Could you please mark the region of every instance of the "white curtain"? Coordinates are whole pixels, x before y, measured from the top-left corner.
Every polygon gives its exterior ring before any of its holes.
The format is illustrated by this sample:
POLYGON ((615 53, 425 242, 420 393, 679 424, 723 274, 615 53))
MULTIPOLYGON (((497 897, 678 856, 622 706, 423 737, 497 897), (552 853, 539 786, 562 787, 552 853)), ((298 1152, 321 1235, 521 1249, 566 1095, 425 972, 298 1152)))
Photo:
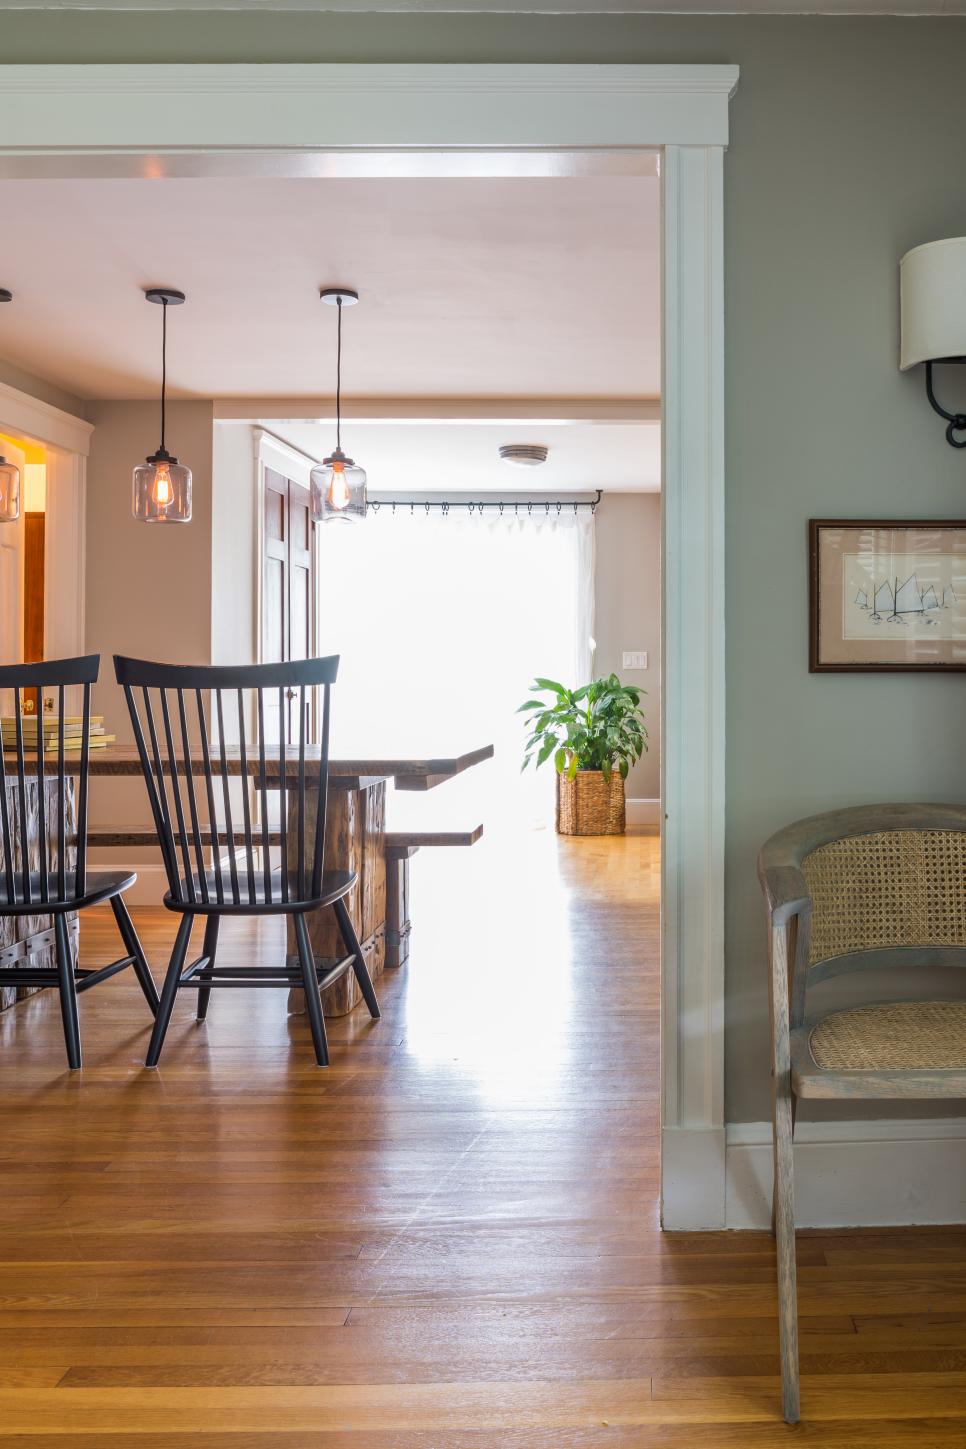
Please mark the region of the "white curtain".
POLYGON ((587 681, 592 668, 594 583, 594 526, 591 511, 534 507, 532 512, 489 509, 482 515, 459 508, 447 513, 383 505, 357 525, 325 524, 319 530, 319 652, 341 654, 340 676, 333 696, 333 741, 339 752, 355 753, 368 747, 421 755, 446 755, 493 742, 495 762, 447 785, 440 806, 478 808, 486 818, 548 820, 553 804, 552 763, 520 776, 524 731, 518 709, 535 674, 573 685, 587 681))

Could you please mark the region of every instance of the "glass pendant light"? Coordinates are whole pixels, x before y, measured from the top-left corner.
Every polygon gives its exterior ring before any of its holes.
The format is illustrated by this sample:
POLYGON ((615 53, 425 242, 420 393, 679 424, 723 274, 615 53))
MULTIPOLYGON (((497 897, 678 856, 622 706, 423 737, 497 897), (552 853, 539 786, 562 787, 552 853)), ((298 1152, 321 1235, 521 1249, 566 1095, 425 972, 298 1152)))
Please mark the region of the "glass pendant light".
POLYGON ((337 436, 335 450, 312 470, 310 476, 312 517, 315 522, 338 520, 353 521, 365 517, 367 506, 365 471, 343 452, 341 445, 341 347, 343 306, 355 305, 359 300, 357 292, 344 288, 323 289, 319 295, 323 302, 337 307, 338 322, 337 337, 337 386, 336 390, 337 436))
MULTIPOLYGON (((21 482, 20 469, 14 464, 7 461, 0 453, 0 524, 15 522, 21 517, 21 482)), ((12 302, 12 294, 8 289, 0 288, 0 302, 12 302)))
POLYGON ((21 514, 21 478, 20 469, 0 455, 0 524, 17 522, 21 514))
POLYGON ((192 519, 192 472, 167 451, 165 444, 166 398, 166 355, 167 309, 169 305, 182 305, 186 296, 179 291, 163 288, 153 288, 144 292, 147 300, 162 307, 162 347, 161 428, 160 447, 144 463, 135 467, 133 477, 133 514, 137 520, 153 523, 185 523, 192 519))

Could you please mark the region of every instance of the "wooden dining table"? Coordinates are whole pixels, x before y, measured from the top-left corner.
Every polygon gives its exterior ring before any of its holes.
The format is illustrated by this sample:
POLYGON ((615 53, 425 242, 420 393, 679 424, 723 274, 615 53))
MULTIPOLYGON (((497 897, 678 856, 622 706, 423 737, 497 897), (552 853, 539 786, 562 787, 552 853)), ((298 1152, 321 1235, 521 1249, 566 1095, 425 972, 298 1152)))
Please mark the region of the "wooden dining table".
MULTIPOLYGON (((385 964, 387 907, 386 800, 388 783, 405 792, 425 792, 434 789, 493 756, 492 744, 443 753, 420 753, 378 748, 362 752, 330 752, 325 857, 328 868, 352 871, 357 878, 346 902, 373 977, 380 975, 385 964)), ((36 953, 49 957, 40 964, 53 964, 51 923, 38 916, 0 919, 0 1003, 11 994, 2 988, 2 967, 36 953)), ((140 760, 135 748, 111 745, 90 751, 91 778, 128 778, 142 775, 140 760)), ((152 825, 90 827, 89 846, 98 849, 150 847, 157 839, 152 825)), ((321 959, 343 954, 332 910, 308 912, 309 931, 314 951, 321 959)), ((344 1015, 360 1000, 355 974, 349 972, 325 992, 324 1004, 327 1015, 344 1015)), ((289 808, 284 831, 272 832, 292 863, 298 856, 296 791, 287 792, 289 808)), ((307 792, 319 786, 320 748, 308 746, 304 765, 307 792)), ((282 779, 283 761, 278 749, 266 748, 265 770, 269 784, 282 779)), ((300 765, 297 748, 285 751, 284 776, 297 780, 300 765)), ((225 749, 228 776, 242 776, 244 764, 238 751, 225 749)), ((13 789, 17 768, 16 755, 5 754, 8 790, 13 789)), ((250 776, 261 771, 261 762, 257 751, 244 762, 250 776)), ((215 774, 222 773, 218 750, 212 752, 211 765, 215 774)), ((36 774, 36 756, 27 758, 27 770, 36 774)), ((35 829, 38 811, 28 805, 28 813, 35 829)), ((194 773, 203 773, 202 760, 192 760, 194 773)), ((68 801, 68 819, 73 820, 73 799, 68 801)), ((288 950, 295 950, 291 924, 288 950)), ((307 806, 306 821, 314 819, 314 810, 307 806)))

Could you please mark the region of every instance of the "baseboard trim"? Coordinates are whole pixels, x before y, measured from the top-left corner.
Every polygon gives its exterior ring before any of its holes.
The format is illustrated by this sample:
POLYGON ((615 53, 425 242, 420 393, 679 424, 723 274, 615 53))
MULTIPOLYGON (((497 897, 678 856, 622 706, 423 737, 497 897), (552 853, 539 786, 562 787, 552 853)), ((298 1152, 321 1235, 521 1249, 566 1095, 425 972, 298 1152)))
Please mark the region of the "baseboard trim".
MULTIPOLYGON (((966 1117, 932 1119, 800 1122, 795 1132, 795 1213, 798 1226, 823 1228, 957 1224, 966 1222, 966 1117)), ((768 1228, 771 1222, 772 1154, 770 1121, 728 1125, 726 1137, 725 1225, 738 1230, 768 1228)))
POLYGON ((661 1220, 663 1228, 670 1231, 691 1231, 718 1230, 725 1226, 726 1133, 724 1126, 716 1127, 664 1127, 662 1134, 662 1191, 661 1220))
POLYGON ((659 828, 661 823, 661 803, 660 799, 635 798, 627 798, 625 804, 627 825, 638 826, 654 826, 659 828))

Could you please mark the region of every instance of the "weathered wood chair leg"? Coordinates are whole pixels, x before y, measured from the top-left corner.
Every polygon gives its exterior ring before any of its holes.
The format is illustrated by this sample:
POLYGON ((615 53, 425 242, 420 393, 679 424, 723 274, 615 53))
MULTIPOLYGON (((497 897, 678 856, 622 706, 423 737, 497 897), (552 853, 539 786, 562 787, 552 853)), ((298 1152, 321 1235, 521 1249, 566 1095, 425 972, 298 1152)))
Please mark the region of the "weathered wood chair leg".
POLYGON ((793 1424, 800 1420, 800 1401, 793 1166, 793 1115, 791 1094, 786 1084, 776 1087, 774 1103, 774 1183, 773 1218, 776 1236, 778 1281, 780 1353, 781 1361, 783 1413, 786 1422, 793 1424))
MULTIPOLYGON (((210 914, 206 922, 202 954, 208 958, 208 964, 205 970, 212 969, 215 965, 220 917, 215 914, 210 914)), ((212 987, 206 986, 198 989, 197 1020, 202 1021, 206 1019, 212 987)))
POLYGON ((156 1068, 172 1012, 189 943, 193 921, 192 915, 186 913, 182 916, 161 994, 160 1003, 146 1058, 146 1067, 156 1068))
POLYGON ((55 938, 60 1000, 68 1064, 71 1070, 80 1069, 82 1064, 74 965, 64 913, 58 913, 54 916, 55 938))
POLYGON ((353 971, 372 1018, 379 1019, 380 1011, 375 991, 358 937, 343 898, 333 902, 346 950, 353 953, 353 971))
POLYGON ((327 1039, 314 955, 304 914, 296 913, 293 917, 294 927, 303 981, 304 998, 318 1066, 327 1066, 329 1062, 327 1039))

